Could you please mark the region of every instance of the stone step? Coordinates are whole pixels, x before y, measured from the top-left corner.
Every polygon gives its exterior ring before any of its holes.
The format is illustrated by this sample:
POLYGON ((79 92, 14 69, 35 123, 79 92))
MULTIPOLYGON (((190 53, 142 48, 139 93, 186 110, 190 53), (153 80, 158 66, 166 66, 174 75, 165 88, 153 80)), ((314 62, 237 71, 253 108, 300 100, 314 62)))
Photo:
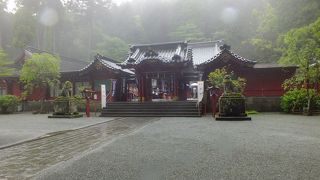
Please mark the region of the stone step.
POLYGON ((173 102, 116 102, 108 103, 106 108, 102 109, 101 117, 105 117, 199 117, 199 112, 196 101, 175 101, 173 102))

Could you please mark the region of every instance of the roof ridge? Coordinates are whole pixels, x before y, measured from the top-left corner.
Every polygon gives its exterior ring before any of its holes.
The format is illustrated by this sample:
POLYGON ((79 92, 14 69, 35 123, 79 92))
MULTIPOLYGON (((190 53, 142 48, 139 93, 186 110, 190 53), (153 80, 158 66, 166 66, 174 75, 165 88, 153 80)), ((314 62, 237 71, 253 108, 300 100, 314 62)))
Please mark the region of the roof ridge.
POLYGON ((174 41, 170 42, 161 42, 157 43, 141 44, 134 44, 130 46, 132 47, 139 47, 150 46, 154 46, 167 45, 182 44, 189 44, 185 41, 174 41))
POLYGON ((187 44, 190 45, 197 45, 204 44, 208 44, 213 43, 211 44, 216 43, 223 43, 223 41, 221 40, 215 40, 213 41, 207 41, 199 42, 201 41, 197 42, 191 42, 187 44))
POLYGON ((248 63, 256 64, 257 62, 258 61, 251 60, 243 57, 235 53, 230 50, 226 49, 221 50, 218 54, 217 54, 213 57, 207 60, 200 64, 204 65, 209 63, 213 61, 223 54, 224 52, 228 53, 233 56, 239 60, 243 62, 248 63))

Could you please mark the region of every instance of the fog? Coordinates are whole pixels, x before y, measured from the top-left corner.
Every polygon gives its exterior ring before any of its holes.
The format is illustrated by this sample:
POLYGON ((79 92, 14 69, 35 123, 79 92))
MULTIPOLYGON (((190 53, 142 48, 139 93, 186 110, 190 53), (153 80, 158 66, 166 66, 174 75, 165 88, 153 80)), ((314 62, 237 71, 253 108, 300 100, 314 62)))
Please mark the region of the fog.
POLYGON ((284 0, 280 2, 275 0, 180 0, 76 0, 21 0, 16 0, 1 1, 0 35, 1 47, 11 55, 15 48, 24 48, 28 46, 74 58, 89 61, 95 53, 99 53, 123 62, 130 44, 151 43, 177 41, 201 41, 224 40, 236 52, 259 61, 270 62, 276 62, 280 55, 275 52, 278 37, 291 29, 303 26, 313 22, 319 17, 319 2, 315 0, 308 0, 304 2, 297 0, 284 0), (275 56, 268 56, 270 53, 275 56))

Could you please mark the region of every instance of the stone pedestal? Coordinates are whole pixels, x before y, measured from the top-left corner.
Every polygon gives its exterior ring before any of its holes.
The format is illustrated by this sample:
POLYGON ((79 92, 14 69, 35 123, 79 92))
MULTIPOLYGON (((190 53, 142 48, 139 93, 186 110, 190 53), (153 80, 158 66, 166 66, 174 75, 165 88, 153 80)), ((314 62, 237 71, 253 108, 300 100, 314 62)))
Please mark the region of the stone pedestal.
POLYGON ((231 94, 223 94, 219 99, 219 116, 214 119, 219 120, 228 120, 232 121, 245 120, 251 120, 251 117, 248 117, 246 113, 245 112, 245 97, 240 94, 235 94, 229 93, 231 94))
POLYGON ((58 97, 54 102, 54 112, 52 116, 47 116, 50 118, 75 118, 82 117, 83 115, 78 113, 77 111, 77 107, 76 102, 74 98, 64 97, 58 97))

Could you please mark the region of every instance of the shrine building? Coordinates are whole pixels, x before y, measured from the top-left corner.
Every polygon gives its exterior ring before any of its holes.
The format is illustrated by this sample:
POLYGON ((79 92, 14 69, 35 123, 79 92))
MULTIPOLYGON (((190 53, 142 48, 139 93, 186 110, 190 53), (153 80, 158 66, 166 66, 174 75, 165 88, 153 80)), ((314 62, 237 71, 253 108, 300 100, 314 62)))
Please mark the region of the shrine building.
MULTIPOLYGON (((283 82, 294 75, 297 68, 296 66, 282 66, 275 64, 261 64, 256 61, 244 58, 232 52, 230 46, 224 44, 220 41, 204 42, 194 43, 182 42, 176 42, 136 45, 131 45, 128 57, 122 62, 111 59, 97 54, 90 63, 61 56, 61 82, 70 81, 73 83, 73 94, 81 94, 81 88, 89 88, 97 92, 97 99, 101 98, 99 94, 101 84, 105 84, 107 94, 108 102, 126 101, 143 102, 154 102, 193 101, 197 99, 196 90, 198 81, 204 81, 206 89, 209 73, 219 68, 224 68, 238 76, 246 79, 246 86, 244 93, 247 99, 247 103, 250 108, 260 111, 276 111, 280 110, 280 98, 284 93, 282 86, 283 82)), ((23 91, 23 86, 19 81, 19 70, 27 59, 34 53, 43 53, 43 51, 32 48, 27 48, 20 57, 15 61, 14 65, 17 70, 15 75, 8 77, 0 77, 0 94, 11 94, 20 96, 23 91)), ((47 90, 39 89, 35 89, 32 94, 28 97, 28 100, 40 100, 43 96, 47 99, 52 99, 59 95, 58 87, 52 87, 47 90)))
POLYGON ((275 64, 261 64, 256 61, 244 58, 236 54, 230 50, 230 46, 224 44, 221 41, 203 42, 198 43, 178 42, 138 45, 131 46, 129 56, 120 66, 134 70, 139 92, 138 96, 140 101, 157 101, 163 99, 171 99, 183 101, 192 100, 194 96, 192 92, 194 84, 198 81, 204 81, 207 85, 208 74, 216 69, 225 67, 229 72, 233 72, 236 76, 241 77, 246 79, 246 86, 244 94, 247 98, 250 107, 260 110, 280 110, 280 98, 284 92, 282 84, 285 80, 293 76, 297 68, 296 66, 282 66, 275 64))

